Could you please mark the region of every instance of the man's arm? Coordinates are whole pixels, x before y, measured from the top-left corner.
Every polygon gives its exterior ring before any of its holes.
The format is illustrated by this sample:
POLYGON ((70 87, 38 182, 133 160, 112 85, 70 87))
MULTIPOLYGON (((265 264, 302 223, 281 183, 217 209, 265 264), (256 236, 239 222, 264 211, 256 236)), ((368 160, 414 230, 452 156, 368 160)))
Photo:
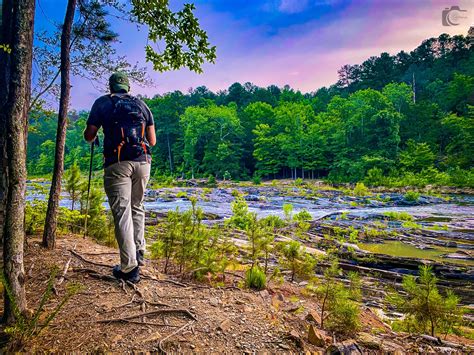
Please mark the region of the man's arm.
MULTIPOLYGON (((91 143, 95 140, 99 128, 93 125, 88 124, 84 132, 84 138, 87 142, 91 143)), ((156 139, 155 137, 155 141, 156 143, 156 139)))
POLYGON ((150 146, 155 146, 156 144, 156 136, 155 129, 154 125, 150 125, 146 127, 146 137, 148 142, 150 146))

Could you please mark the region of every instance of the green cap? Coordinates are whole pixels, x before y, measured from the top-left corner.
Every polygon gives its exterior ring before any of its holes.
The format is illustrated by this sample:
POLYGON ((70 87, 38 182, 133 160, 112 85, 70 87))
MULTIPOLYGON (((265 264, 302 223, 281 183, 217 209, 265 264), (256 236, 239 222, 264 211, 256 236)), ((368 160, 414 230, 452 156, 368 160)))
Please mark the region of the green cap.
POLYGON ((109 85, 111 92, 118 92, 122 90, 129 91, 130 87, 129 81, 127 75, 123 72, 115 72, 110 76, 109 81, 109 85))

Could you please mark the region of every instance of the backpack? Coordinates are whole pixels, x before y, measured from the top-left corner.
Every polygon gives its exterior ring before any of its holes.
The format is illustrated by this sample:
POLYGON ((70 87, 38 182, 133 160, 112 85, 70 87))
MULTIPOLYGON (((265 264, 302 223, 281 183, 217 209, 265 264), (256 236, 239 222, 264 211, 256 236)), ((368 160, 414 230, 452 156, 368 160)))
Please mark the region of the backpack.
POLYGON ((112 122, 112 129, 110 137, 111 143, 108 150, 104 148, 104 155, 107 160, 117 161, 126 160, 133 160, 142 155, 150 152, 149 146, 145 136, 146 120, 142 107, 138 99, 130 95, 117 95, 113 94, 109 96, 113 103, 114 109, 110 119, 112 122))

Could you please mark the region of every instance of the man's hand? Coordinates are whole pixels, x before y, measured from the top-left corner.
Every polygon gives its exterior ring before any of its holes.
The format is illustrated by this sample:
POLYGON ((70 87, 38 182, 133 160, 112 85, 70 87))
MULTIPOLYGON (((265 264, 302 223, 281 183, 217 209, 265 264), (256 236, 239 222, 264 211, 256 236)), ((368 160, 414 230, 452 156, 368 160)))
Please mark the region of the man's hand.
POLYGON ((97 135, 98 129, 96 126, 92 125, 87 125, 87 126, 84 132, 84 138, 87 142, 92 143, 95 139, 97 135))

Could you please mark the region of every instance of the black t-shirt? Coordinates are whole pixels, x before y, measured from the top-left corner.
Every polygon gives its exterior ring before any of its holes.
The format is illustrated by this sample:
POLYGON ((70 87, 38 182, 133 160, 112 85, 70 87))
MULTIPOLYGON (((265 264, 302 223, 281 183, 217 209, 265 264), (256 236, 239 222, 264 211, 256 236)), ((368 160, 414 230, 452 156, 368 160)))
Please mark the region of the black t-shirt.
MULTIPOLYGON (((89 114, 87 125, 92 125, 98 128, 103 128, 104 134, 104 151, 111 147, 112 142, 111 137, 113 130, 113 126, 114 124, 111 119, 114 109, 114 104, 110 96, 111 95, 105 95, 98 98, 94 103, 89 114)), ((148 107, 142 100, 138 100, 139 105, 145 118, 147 127, 154 125, 153 115, 148 107)), ((133 161, 151 161, 151 155, 147 154, 144 154, 133 159, 133 161)), ((117 162, 117 158, 113 157, 104 157, 104 167, 117 162)), ((113 95, 129 95, 123 93, 113 95)))

